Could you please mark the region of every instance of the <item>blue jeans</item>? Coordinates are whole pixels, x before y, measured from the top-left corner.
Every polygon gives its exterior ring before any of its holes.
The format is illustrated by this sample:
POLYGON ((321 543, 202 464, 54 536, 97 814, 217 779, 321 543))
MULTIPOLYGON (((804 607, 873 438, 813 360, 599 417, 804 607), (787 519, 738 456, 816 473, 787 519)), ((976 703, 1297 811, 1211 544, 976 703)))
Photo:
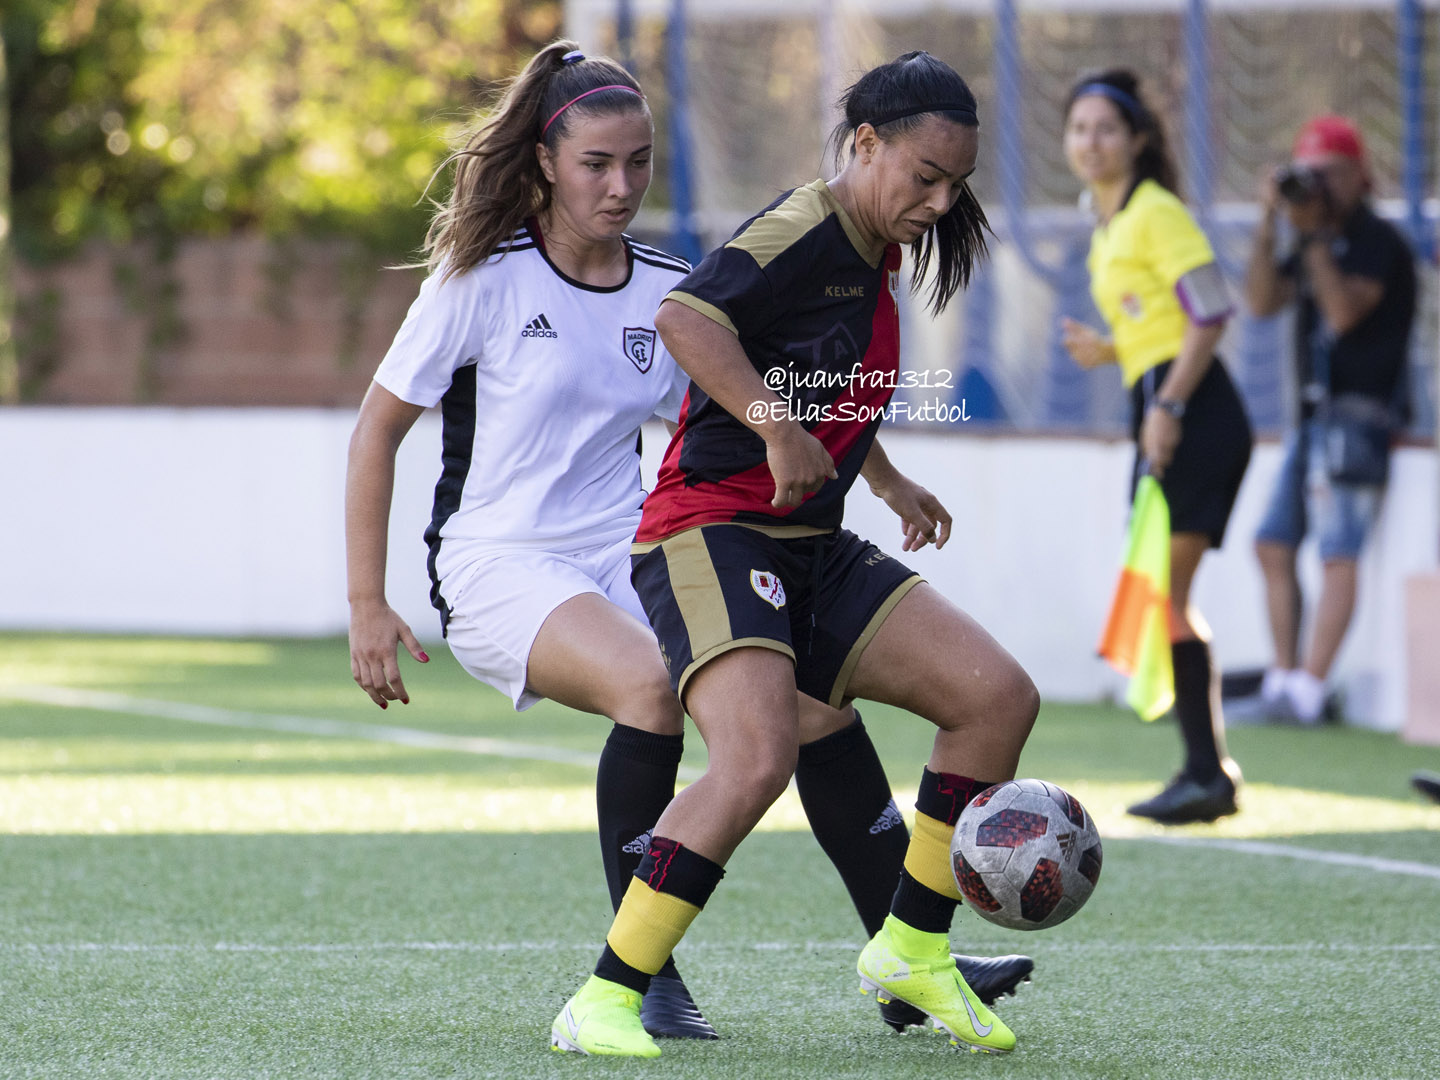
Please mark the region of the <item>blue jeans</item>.
POLYGON ((1316 532, 1321 560, 1357 560, 1365 539, 1378 517, 1385 486, 1339 483, 1330 479, 1325 460, 1322 425, 1317 420, 1307 420, 1286 435, 1283 460, 1271 498, 1255 539, 1297 548, 1310 530, 1316 532))

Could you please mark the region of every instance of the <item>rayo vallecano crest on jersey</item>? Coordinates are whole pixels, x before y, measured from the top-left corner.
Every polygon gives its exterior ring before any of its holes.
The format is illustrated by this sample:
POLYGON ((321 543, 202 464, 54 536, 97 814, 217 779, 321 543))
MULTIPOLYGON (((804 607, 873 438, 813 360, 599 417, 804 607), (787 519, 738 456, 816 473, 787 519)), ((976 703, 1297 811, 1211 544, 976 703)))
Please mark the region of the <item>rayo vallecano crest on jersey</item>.
POLYGON ((752 588, 758 596, 778 610, 785 604, 786 600, 785 590, 779 578, 773 573, 752 569, 750 573, 750 580, 752 588))
POLYGON ((655 329, 624 327, 623 332, 622 350, 641 373, 648 372, 653 362, 657 335, 655 329))

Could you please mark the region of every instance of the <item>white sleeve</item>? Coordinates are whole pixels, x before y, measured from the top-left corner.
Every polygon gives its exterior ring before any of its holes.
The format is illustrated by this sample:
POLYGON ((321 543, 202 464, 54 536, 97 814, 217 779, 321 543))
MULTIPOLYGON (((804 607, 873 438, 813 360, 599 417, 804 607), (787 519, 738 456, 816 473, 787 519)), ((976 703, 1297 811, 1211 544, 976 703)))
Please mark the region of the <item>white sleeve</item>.
POLYGON ((406 402, 426 407, 437 405, 451 385, 456 370, 480 360, 484 341, 484 302, 478 274, 471 270, 441 282, 439 272, 427 278, 374 376, 374 381, 406 402))
POLYGON ((671 383, 665 394, 655 408, 654 414, 662 419, 678 424, 681 409, 691 381, 687 373, 669 356, 668 351, 663 351, 662 355, 671 372, 671 383))

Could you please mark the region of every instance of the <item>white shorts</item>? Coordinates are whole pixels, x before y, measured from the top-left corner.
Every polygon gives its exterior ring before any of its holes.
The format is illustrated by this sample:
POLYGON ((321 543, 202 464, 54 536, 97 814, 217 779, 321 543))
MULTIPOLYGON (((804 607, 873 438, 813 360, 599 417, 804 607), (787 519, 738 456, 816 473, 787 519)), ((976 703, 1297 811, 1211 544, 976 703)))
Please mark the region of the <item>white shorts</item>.
POLYGON ((570 553, 515 550, 484 554, 441 582, 441 593, 451 610, 446 637, 453 654, 471 675, 509 695, 517 711, 524 711, 543 698, 526 687, 529 653, 545 619, 564 602, 580 594, 595 593, 608 599, 648 628, 649 623, 630 582, 630 536, 570 553))

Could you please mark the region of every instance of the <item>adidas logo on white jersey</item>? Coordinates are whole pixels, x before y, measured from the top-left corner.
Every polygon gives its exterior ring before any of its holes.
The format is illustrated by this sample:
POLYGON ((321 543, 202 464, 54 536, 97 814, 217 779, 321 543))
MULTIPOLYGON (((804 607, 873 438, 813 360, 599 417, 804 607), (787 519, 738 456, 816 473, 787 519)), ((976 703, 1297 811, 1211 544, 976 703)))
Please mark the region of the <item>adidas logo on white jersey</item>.
POLYGON ((904 826, 904 819, 892 797, 881 815, 869 829, 870 835, 875 835, 893 828, 904 826))
POLYGON ((521 336, 535 338, 558 338, 558 333, 552 327, 545 315, 541 313, 529 322, 522 331, 521 336))
POLYGON ((644 855, 648 849, 652 836, 648 831, 641 834, 623 846, 622 852, 632 854, 644 855))

